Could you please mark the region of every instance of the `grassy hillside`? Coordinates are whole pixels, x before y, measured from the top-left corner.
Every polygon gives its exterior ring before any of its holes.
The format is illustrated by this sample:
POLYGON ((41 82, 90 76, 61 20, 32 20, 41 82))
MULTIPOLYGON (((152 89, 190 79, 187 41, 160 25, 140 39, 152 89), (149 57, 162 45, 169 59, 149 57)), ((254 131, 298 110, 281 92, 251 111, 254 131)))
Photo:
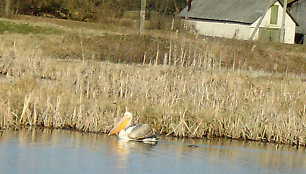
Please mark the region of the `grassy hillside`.
MULTIPOLYGON (((103 24, 79 22, 47 18, 24 16, 20 16, 18 21, 1 21, 0 33, 6 32, 12 36, 16 33, 23 34, 32 34, 30 35, 23 35, 24 39, 33 35, 40 35, 31 39, 33 46, 39 44, 45 54, 54 58, 63 59, 71 57, 74 59, 85 59, 108 60, 113 62, 132 63, 143 63, 145 54, 146 59, 146 63, 157 61, 158 65, 164 63, 164 57, 170 58, 173 56, 180 57, 183 61, 185 65, 190 64, 196 59, 205 59, 205 57, 210 57, 219 62, 221 67, 248 70, 248 69, 269 72, 283 72, 299 74, 305 73, 306 57, 306 47, 301 45, 270 44, 259 42, 251 42, 226 39, 207 38, 197 37, 181 32, 172 32, 168 30, 147 30, 146 34, 142 36, 138 35, 138 23, 134 20, 113 20, 103 24), (50 34, 54 33, 50 38, 50 34)), ((172 59, 167 63, 174 64, 176 60, 172 59)), ((179 25, 180 22, 174 21, 179 25)))
POLYGON ((143 36, 138 35, 134 21, 124 22, 120 21, 104 24, 85 23, 46 18, 20 16, 18 20, 0 20, 3 27, 0 38, 0 129, 32 125, 59 128, 72 128, 85 131, 108 132, 124 111, 128 110, 135 114, 135 122, 140 123, 151 123, 157 133, 183 137, 223 137, 300 145, 305 146, 305 99, 306 95, 305 76, 305 47, 300 45, 267 44, 259 42, 250 42, 199 37, 183 32, 148 30, 143 36))

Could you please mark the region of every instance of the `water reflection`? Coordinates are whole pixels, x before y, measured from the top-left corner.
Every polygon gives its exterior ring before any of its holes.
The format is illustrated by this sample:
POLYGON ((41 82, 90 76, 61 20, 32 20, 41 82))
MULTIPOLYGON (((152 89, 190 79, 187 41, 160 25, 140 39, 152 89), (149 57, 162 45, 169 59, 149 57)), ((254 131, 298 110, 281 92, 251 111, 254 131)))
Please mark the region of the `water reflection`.
POLYGON ((117 165, 121 168, 128 168, 128 163, 129 155, 134 152, 141 153, 144 155, 146 154, 150 154, 150 153, 155 145, 157 145, 157 143, 156 142, 152 143, 147 143, 131 141, 126 140, 122 139, 117 139, 114 141, 109 142, 112 149, 112 152, 116 152, 116 153, 120 158, 120 164, 117 165))
POLYGON ((84 133, 76 131, 36 128, 19 131, 0 131, 0 173, 90 173, 95 173, 103 171, 110 173, 201 173, 205 172, 210 173, 306 173, 306 156, 304 147, 297 149, 293 147, 265 143, 233 141, 221 139, 209 140, 181 139, 162 137, 158 144, 146 144, 138 142, 119 140, 115 137, 92 133, 84 133))
POLYGON ((223 139, 212 139, 214 140, 203 139, 205 140, 191 139, 166 138, 167 141, 178 143, 176 153, 177 153, 189 156, 191 150, 194 158, 200 158, 204 155, 208 157, 211 163, 217 163, 221 159, 229 161, 233 163, 238 163, 246 161, 253 161, 253 164, 267 168, 270 168, 274 170, 279 170, 280 168, 284 168, 288 169, 293 168, 299 168, 305 171, 306 161, 306 152, 304 147, 297 148, 287 145, 281 145, 269 143, 256 142, 250 141, 242 141, 223 139), (195 145, 198 147, 190 147, 190 145, 195 145), (198 154, 195 157, 194 154, 198 154))

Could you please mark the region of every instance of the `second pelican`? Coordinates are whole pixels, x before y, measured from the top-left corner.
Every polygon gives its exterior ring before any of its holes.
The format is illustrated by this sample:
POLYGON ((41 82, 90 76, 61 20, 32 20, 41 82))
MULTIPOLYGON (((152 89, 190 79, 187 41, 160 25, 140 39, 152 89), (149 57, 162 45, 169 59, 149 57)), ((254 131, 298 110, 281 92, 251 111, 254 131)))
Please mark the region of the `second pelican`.
POLYGON ((129 112, 125 112, 123 117, 121 119, 114 127, 109 133, 108 135, 111 135, 119 133, 118 136, 122 139, 138 141, 149 142, 154 142, 158 141, 158 140, 152 128, 148 124, 144 124, 132 125, 133 123, 132 121, 133 117, 131 113, 129 112))

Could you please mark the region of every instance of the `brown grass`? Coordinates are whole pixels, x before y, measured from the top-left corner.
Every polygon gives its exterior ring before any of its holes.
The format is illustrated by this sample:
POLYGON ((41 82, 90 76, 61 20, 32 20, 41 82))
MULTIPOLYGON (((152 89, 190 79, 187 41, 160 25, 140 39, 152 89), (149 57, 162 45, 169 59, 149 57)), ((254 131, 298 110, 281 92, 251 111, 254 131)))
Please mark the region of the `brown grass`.
MULTIPOLYGON (((305 84, 302 80, 305 70, 292 74, 295 70, 287 67, 287 73, 250 70, 249 64, 244 64, 239 60, 235 58, 233 63, 225 58, 232 57, 226 42, 205 40, 197 40, 190 42, 188 37, 178 40, 170 41, 165 43, 165 39, 153 36, 121 35, 105 35, 106 38, 97 38, 90 34, 73 34, 69 33, 58 35, 31 35, 9 34, 0 36, 2 41, 0 45, 0 129, 30 125, 57 128, 74 128, 80 130, 106 133, 110 130, 116 120, 127 109, 135 114, 135 123, 150 123, 158 133, 182 137, 224 137, 300 145, 305 146, 305 113, 306 89, 305 84), (113 53, 112 59, 105 58, 113 53), (202 43, 202 45, 194 45, 190 43, 202 43), (137 53, 143 50, 145 54, 137 53), (121 64, 126 61, 131 64, 121 64), (134 54, 138 56, 130 58, 134 54)), ((232 50, 241 49, 243 53, 251 44, 241 48, 236 46, 245 42, 232 41, 232 50)), ((305 48, 287 46, 288 50, 305 48)), ((249 43, 257 46, 253 49, 261 49, 257 43, 249 43)), ((245 59, 250 63, 254 60, 245 59)), ((285 64, 290 60, 284 59, 285 64)))
POLYGON ((203 68, 196 66, 140 65, 130 65, 99 62, 92 60, 57 60, 44 57, 39 50, 25 51, 16 42, 16 47, 10 48, 1 46, 1 71, 2 75, 0 85, 1 105, 0 128, 24 125, 38 125, 57 128, 74 128, 85 131, 108 132, 113 124, 115 118, 119 117, 126 108, 135 114, 136 122, 144 122, 152 124, 158 133, 184 137, 202 137, 221 136, 240 139, 245 139, 294 144, 305 145, 305 85, 298 77, 291 75, 273 75, 266 73, 237 70, 233 71, 220 68, 209 60, 202 63, 203 68))
MULTIPOLYGON (((147 30, 144 36, 138 36, 137 21, 123 19, 122 21, 113 19, 113 23, 100 23, 80 22, 48 18, 25 16, 18 16, 18 22, 25 22, 40 26, 45 26, 59 28, 65 31, 65 33, 50 37, 47 35, 40 35, 39 38, 34 37, 24 39, 29 39, 42 47, 42 51, 47 55, 54 58, 63 59, 69 58, 78 59, 86 58, 100 60, 107 60, 112 62, 129 63, 143 63, 144 54, 146 57, 146 63, 154 62, 158 56, 158 64, 163 64, 165 56, 168 58, 173 56, 187 59, 191 57, 201 58, 209 56, 220 61, 221 67, 231 69, 252 70, 270 72, 279 72, 301 74, 306 74, 306 47, 302 45, 276 44, 257 42, 250 42, 230 39, 210 38, 186 34, 184 31, 172 32, 165 30, 160 31, 156 30, 147 30), (120 23, 131 23, 122 25, 120 23)), ((194 60, 184 60, 185 63, 190 63, 194 60)), ((174 20, 174 26, 181 22, 174 20)), ((172 59, 170 63, 174 65, 174 59, 172 59)))

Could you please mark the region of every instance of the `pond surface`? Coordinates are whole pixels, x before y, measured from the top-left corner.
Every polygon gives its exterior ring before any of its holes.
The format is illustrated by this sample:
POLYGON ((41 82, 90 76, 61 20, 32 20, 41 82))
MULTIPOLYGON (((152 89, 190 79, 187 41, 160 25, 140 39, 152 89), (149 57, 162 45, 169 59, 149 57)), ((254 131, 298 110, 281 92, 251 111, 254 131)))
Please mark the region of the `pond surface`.
POLYGON ((110 137, 106 135, 65 130, 56 130, 35 128, 19 131, 0 131, 0 174, 42 174, 58 174, 113 173, 127 174, 150 173, 180 173, 184 174, 199 173, 233 173, 237 174, 252 173, 292 173, 296 174, 301 173, 306 174, 306 155, 304 146, 298 149, 291 146, 285 146, 254 142, 248 142, 234 141, 222 139, 212 140, 201 140, 179 139, 162 137, 158 143, 154 145, 135 142, 126 142, 120 141, 114 136, 110 137))

